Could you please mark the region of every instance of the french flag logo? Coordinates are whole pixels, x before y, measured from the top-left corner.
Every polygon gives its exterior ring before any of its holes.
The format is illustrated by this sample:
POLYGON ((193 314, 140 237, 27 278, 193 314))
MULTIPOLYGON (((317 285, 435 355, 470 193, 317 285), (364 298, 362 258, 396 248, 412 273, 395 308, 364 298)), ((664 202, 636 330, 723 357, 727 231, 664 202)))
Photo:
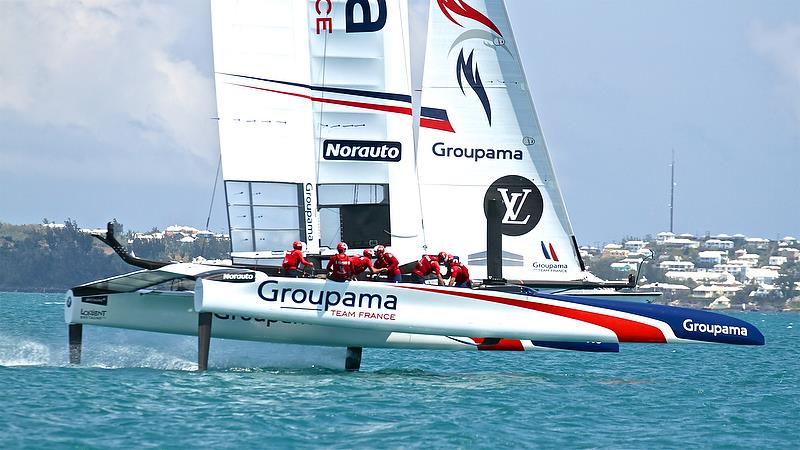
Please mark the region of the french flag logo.
POLYGON ((547 260, 552 260, 558 263, 559 259, 551 242, 546 245, 543 241, 539 241, 541 242, 541 248, 544 255, 547 260))

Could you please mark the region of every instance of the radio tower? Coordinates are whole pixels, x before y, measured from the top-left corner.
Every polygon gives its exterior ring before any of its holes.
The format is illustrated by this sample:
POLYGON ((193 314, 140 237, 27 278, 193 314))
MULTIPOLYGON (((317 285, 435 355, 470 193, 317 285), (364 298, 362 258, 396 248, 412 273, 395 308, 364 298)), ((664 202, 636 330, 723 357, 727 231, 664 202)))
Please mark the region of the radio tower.
POLYGON ((672 152, 671 170, 670 201, 669 205, 670 215, 670 223, 669 230, 671 233, 675 233, 673 228, 674 224, 674 199, 675 177, 675 153, 673 147, 672 152))

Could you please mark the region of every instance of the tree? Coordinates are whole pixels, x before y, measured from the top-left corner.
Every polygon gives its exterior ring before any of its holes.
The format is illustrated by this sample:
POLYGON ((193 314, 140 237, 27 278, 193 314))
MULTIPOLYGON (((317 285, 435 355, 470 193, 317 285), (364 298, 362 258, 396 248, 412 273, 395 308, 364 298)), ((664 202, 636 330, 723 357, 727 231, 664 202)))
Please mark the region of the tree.
POLYGON ((779 272, 779 276, 776 283, 783 299, 791 299, 797 294, 796 283, 800 281, 800 262, 796 261, 792 261, 784 263, 779 272))

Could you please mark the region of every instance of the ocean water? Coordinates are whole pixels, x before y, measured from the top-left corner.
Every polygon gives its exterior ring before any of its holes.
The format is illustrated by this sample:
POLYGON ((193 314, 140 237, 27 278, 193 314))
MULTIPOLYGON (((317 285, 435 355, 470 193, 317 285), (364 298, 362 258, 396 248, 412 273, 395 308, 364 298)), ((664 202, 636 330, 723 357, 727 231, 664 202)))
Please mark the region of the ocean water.
POLYGON ((84 326, 82 365, 69 366, 62 295, 0 292, 0 448, 274 448, 716 448, 779 449, 800 447, 800 315, 793 313, 738 313, 764 331, 768 345, 761 347, 709 345, 626 345, 619 354, 593 354, 566 352, 450 352, 365 349, 360 373, 342 372, 344 349, 212 340, 209 372, 195 373, 196 338, 84 326))

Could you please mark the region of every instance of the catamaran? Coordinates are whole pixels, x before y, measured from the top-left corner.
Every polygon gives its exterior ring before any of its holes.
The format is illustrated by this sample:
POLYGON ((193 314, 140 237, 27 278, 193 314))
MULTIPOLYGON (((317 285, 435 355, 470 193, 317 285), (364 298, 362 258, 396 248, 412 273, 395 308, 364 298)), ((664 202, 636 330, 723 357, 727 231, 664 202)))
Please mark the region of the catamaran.
POLYGON ((140 260, 127 254, 110 233, 103 238, 125 258, 145 270, 77 286, 67 293, 65 317, 70 329, 70 361, 79 362, 83 323, 199 336, 198 368, 206 369, 211 337, 299 344, 348 347, 345 368, 358 370, 363 347, 463 350, 522 350, 551 349, 608 352, 627 342, 669 343, 702 342, 761 345, 765 340, 757 328, 741 320, 715 313, 619 300, 627 294, 601 288, 620 288, 632 284, 592 279, 583 264, 539 124, 505 7, 501 0, 430 0, 427 24, 409 14, 408 0, 212 0, 212 29, 221 154, 231 241, 231 265, 171 264, 140 260), (486 280, 477 290, 411 284, 282 277, 280 267, 286 244, 303 240, 310 255, 325 256, 342 240, 355 252, 383 244, 403 262, 415 262, 421 255, 446 249, 466 261, 476 279, 486 280), (411 44, 411 37, 425 34, 424 57, 411 44), (421 86, 415 88, 412 74, 422 71, 421 86))

